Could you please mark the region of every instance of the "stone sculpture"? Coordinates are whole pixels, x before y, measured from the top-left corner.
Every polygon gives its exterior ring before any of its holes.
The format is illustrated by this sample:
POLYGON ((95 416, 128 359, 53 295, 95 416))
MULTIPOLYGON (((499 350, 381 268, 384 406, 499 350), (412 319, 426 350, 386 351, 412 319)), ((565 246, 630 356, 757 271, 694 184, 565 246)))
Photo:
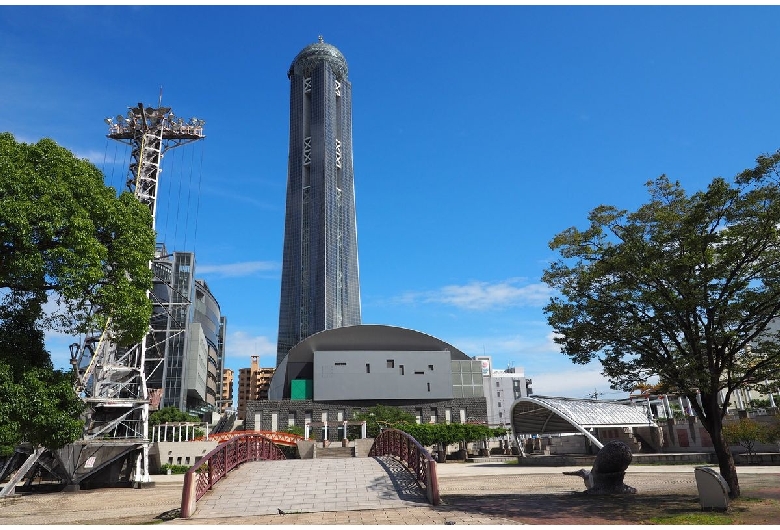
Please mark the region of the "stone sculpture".
POLYGON ((625 472, 632 460, 632 454, 630 448, 624 443, 616 440, 609 442, 602 447, 596 456, 593 467, 589 472, 584 469, 574 472, 563 472, 563 474, 579 476, 583 478, 588 494, 631 494, 636 493, 636 489, 623 483, 625 472))

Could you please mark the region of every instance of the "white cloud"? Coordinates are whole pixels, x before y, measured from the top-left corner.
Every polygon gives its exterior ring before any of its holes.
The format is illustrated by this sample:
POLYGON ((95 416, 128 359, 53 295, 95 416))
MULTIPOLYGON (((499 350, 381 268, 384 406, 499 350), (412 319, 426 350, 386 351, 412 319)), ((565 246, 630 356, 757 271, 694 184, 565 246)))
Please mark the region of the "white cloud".
POLYGON ((484 310, 520 306, 541 306, 549 300, 552 290, 544 284, 539 283, 522 285, 525 281, 521 278, 511 278, 503 281, 494 283, 474 281, 464 285, 451 285, 442 287, 436 290, 419 292, 407 292, 396 300, 401 303, 436 303, 454 306, 461 309, 484 310))
POLYGON ((102 165, 105 160, 105 154, 97 151, 92 150, 84 152, 80 151, 73 151, 75 157, 81 159, 86 159, 93 164, 98 165, 102 165))
POLYGON ((278 262, 264 261, 252 261, 248 262, 240 262, 228 264, 214 265, 197 265, 197 275, 212 275, 220 277, 242 277, 254 275, 255 273, 262 272, 276 271, 280 269, 280 265, 278 262))
POLYGON ((249 367, 251 363, 250 357, 258 354, 260 366, 275 366, 276 362, 277 346, 276 342, 263 335, 253 335, 241 330, 229 331, 225 341, 226 357, 234 361, 242 359, 246 361, 240 367, 249 367))
POLYGON ((601 373, 601 369, 588 366, 552 372, 536 373, 526 373, 526 376, 531 378, 533 382, 532 387, 535 394, 544 396, 559 397, 585 398, 591 396, 597 391, 599 399, 618 399, 628 396, 625 392, 615 391, 610 389, 608 380, 601 373))

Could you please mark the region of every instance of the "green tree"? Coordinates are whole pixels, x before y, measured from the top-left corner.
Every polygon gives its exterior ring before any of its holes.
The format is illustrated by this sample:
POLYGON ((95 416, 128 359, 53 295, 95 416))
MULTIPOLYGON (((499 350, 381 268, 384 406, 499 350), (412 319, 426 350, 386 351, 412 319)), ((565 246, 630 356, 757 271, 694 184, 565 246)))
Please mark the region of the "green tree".
POLYGON ((25 371, 19 379, 15 380, 10 367, 4 363, 0 363, 0 441, 0 455, 5 456, 12 454, 16 446, 23 442, 30 442, 34 447, 42 446, 52 449, 60 448, 80 437, 82 433, 83 423, 79 417, 84 405, 74 394, 70 378, 67 374, 59 371, 36 368, 25 371))
POLYGON ((122 345, 138 342, 148 327, 151 308, 146 292, 151 286, 151 272, 148 266, 155 250, 150 211, 127 192, 118 197, 114 189, 104 186, 102 175, 96 167, 46 138, 35 144, 17 143, 10 133, 0 133, 0 451, 6 454, 22 441, 56 450, 81 436, 83 424, 78 417, 84 406, 74 392, 68 374, 53 370, 50 353, 44 347, 44 331, 51 330, 72 334, 88 333, 101 328, 109 315, 113 317, 115 338, 122 345), (45 315, 43 305, 50 300, 57 304, 55 310, 45 315))
POLYGON ((731 184, 718 176, 704 190, 689 196, 679 184, 663 176, 647 184, 651 199, 632 213, 609 206, 598 206, 589 215, 590 226, 582 231, 572 227, 555 236, 549 246, 561 255, 544 273, 543 280, 559 292, 545 308, 557 342, 574 363, 585 364, 598 357, 613 388, 629 391, 655 375, 676 392, 686 396, 711 437, 721 473, 730 486, 732 498, 740 495, 734 460, 722 435, 722 422, 733 390, 773 379, 780 367, 779 337, 766 326, 780 315, 780 188, 778 184, 779 151, 773 155, 758 157, 756 166, 739 174, 731 184), (725 401, 721 405, 717 394, 725 390, 725 401))
POLYGON ((197 423, 201 421, 197 416, 186 413, 174 406, 168 406, 153 412, 149 416, 149 425, 151 426, 163 423, 182 423, 184 422, 197 423))
POLYGON ((770 427, 764 424, 748 418, 742 418, 737 422, 724 423, 722 430, 725 441, 731 445, 740 445, 747 450, 749 463, 752 463, 752 459, 754 454, 754 448, 756 443, 764 443, 770 441, 770 427))
POLYGON ((356 420, 362 421, 366 421, 367 436, 374 438, 379 435, 381 428, 390 427, 394 427, 398 424, 403 423, 413 423, 416 421, 413 415, 400 408, 378 404, 362 412, 356 413, 354 416, 356 420))
POLYGON ((11 310, 41 306, 50 298, 56 301, 57 309, 37 323, 44 328, 70 334, 87 333, 102 328, 106 318, 112 315, 117 341, 125 346, 139 341, 148 327, 151 305, 146 294, 151 285, 152 276, 148 264, 154 254, 155 240, 150 211, 128 191, 117 197, 115 189, 104 186, 102 173, 88 161, 77 159, 74 155, 51 140, 44 139, 35 144, 17 143, 11 133, 1 133, 0 138, 0 292, 3 306, 11 310))
POLYGON ((437 450, 443 455, 446 446, 459 442, 467 442, 503 436, 508 430, 501 428, 491 428, 485 425, 452 423, 448 424, 430 424, 400 423, 395 427, 405 432, 414 438, 423 446, 437 446, 437 450))

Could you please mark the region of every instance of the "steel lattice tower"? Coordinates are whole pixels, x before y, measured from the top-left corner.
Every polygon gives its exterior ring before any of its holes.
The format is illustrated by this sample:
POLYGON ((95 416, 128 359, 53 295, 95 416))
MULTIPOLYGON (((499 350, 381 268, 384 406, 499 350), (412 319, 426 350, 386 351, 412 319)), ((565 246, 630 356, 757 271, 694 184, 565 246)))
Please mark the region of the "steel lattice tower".
MULTIPOLYGON (((169 300, 161 301, 150 290, 153 308, 153 322, 145 337, 137 344, 127 349, 118 347, 112 342, 110 322, 99 340, 86 341, 84 348, 72 347, 71 358, 77 375, 76 388, 87 404, 89 410, 84 440, 108 440, 118 444, 137 444, 141 450, 136 461, 134 482, 149 482, 148 457, 149 440, 148 423, 150 394, 147 383, 150 375, 164 363, 164 345, 171 335, 171 327, 175 327, 174 334, 184 333, 184 326, 172 326, 171 322, 180 323, 190 303, 188 296, 172 296, 169 300), (154 316, 164 315, 165 326, 155 325, 154 316)), ((167 150, 202 139, 204 122, 195 118, 185 121, 174 116, 169 107, 150 108, 140 103, 135 107, 129 108, 128 115, 105 119, 110 128, 107 137, 131 146, 131 159, 128 172, 127 186, 139 201, 150 208, 154 230, 162 157, 167 150)), ((151 261, 149 265, 155 276, 155 282, 172 285, 171 274, 151 261)))

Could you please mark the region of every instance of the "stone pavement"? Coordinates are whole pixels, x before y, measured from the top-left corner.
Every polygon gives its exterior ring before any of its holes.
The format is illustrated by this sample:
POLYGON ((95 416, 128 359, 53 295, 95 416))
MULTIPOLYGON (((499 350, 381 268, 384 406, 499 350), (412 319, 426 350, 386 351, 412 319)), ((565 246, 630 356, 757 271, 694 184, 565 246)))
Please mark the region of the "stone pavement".
POLYGON ((278 515, 279 509, 288 514, 306 512, 328 512, 426 506, 427 501, 412 475, 394 459, 388 457, 374 458, 351 458, 307 460, 262 461, 245 463, 234 470, 198 501, 196 512, 192 515, 193 520, 208 519, 228 515, 241 516, 278 515))
MULTIPOLYGON (((365 509, 279 515, 252 515, 231 511, 247 502, 235 500, 224 513, 207 517, 200 511, 211 492, 199 502, 194 519, 175 519, 180 506, 183 475, 154 476, 155 487, 138 489, 103 489, 70 493, 22 495, 0 502, 0 523, 5 525, 20 524, 142 524, 163 520, 170 524, 420 524, 606 524, 633 524, 619 517, 627 502, 607 506, 610 512, 599 519, 589 510, 582 510, 582 496, 575 494, 585 489, 579 477, 562 475, 562 471, 574 471, 575 467, 527 467, 498 463, 480 463, 470 464, 448 463, 437 466, 443 505, 431 506, 397 496, 402 503, 396 506, 378 505, 365 509)), ((640 489, 635 501, 650 503, 650 511, 656 510, 657 502, 668 502, 670 498, 682 500, 682 507, 695 508, 697 495, 692 466, 635 466, 629 467, 625 482, 640 489)), ((780 466, 737 466, 744 496, 762 495, 773 489, 780 500, 780 466)), ((313 485, 321 483, 322 478, 308 471, 296 477, 298 481, 313 485)), ((374 494, 387 496, 391 493, 377 482, 374 494)), ((230 472, 234 477, 242 468, 230 472)))

